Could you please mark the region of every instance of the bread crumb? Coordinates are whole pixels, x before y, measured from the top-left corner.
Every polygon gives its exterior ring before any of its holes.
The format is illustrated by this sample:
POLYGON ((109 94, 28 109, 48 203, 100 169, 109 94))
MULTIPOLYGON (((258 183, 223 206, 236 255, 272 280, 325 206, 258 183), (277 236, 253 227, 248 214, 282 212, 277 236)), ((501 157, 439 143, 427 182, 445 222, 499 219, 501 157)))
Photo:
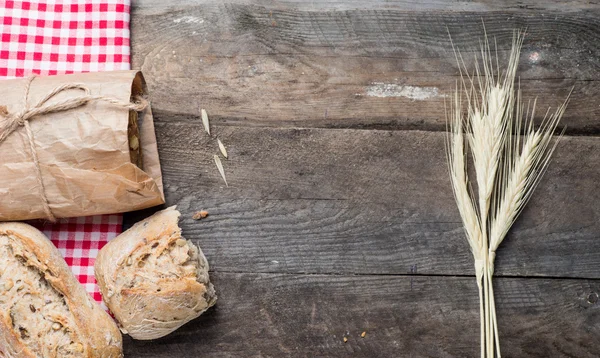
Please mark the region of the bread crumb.
POLYGON ((343 337, 344 344, 345 343, 347 343, 348 339, 347 337, 343 337))
POLYGON ((361 335, 362 338, 365 338, 366 334, 366 331, 363 331, 361 335))
POLYGON ((199 220, 207 217, 209 214, 208 212, 203 210, 204 211, 198 211, 191 217, 195 220, 199 220))

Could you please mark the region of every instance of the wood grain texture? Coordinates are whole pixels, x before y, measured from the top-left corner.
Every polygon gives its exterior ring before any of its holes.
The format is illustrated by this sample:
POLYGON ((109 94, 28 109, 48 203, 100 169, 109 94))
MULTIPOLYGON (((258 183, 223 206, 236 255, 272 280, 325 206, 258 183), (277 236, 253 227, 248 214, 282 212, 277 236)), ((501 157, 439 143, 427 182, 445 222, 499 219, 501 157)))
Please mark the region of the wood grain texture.
MULTIPOLYGON (((389 9, 419 11, 479 11, 483 12, 516 10, 528 12, 553 11, 574 12, 597 9, 598 4, 588 0, 572 0, 568 1, 556 0, 541 1, 531 0, 478 0, 474 1, 416 0, 373 0, 367 1, 355 0, 234 0, 221 0, 217 3, 224 4, 249 5, 277 7, 288 7, 301 10, 316 11, 343 10, 370 9, 389 9)), ((180 0, 175 3, 158 0, 139 0, 134 3, 137 7, 142 8, 149 13, 159 12, 171 9, 177 9, 182 6, 196 6, 210 4, 215 4, 215 0, 180 0)))
MULTIPOLYGON (((476 357, 479 351, 478 334, 479 327, 477 289, 473 278, 292 275, 213 273, 212 277, 220 297, 216 307, 166 338, 150 342, 134 341, 124 338, 125 357, 426 357, 476 357), (367 332, 361 339, 360 332, 367 332), (342 342, 345 335, 349 342, 342 342)), ((596 357, 600 355, 597 339, 600 334, 600 307, 597 294, 600 289, 597 281, 538 279, 496 279, 496 288, 500 334, 504 357, 596 357)))
MULTIPOLYGON (((231 160, 223 160, 229 186, 225 187, 213 161, 213 155, 218 153, 217 141, 205 134, 200 121, 194 123, 165 121, 156 125, 168 206, 177 204, 182 213, 182 226, 187 237, 200 243, 215 270, 244 272, 400 274, 410 273, 444 275, 472 274, 472 259, 462 228, 448 178, 444 148, 445 135, 439 132, 253 128, 232 126, 213 126, 211 132, 226 144, 231 160), (206 219, 197 222, 191 219, 194 211, 207 209, 211 215, 206 219)), ((560 143, 546 175, 513 230, 498 251, 496 274, 502 275, 600 278, 598 267, 600 260, 600 194, 596 189, 600 171, 600 142, 597 138, 565 137, 560 143)), ((134 222, 140 217, 130 216, 128 222, 134 222)))
POLYGON ((575 88, 564 122, 572 133, 597 133, 600 129, 600 25, 600 7, 580 2, 571 3, 568 11, 556 3, 527 9, 528 3, 507 2, 494 5, 490 2, 459 3, 449 12, 450 3, 432 2, 417 6, 415 2, 378 2, 348 3, 340 9, 329 9, 345 2, 337 1, 296 2, 292 1, 223 2, 216 4, 188 1, 181 4, 165 6, 144 6, 144 1, 134 7, 132 21, 133 66, 144 70, 153 96, 153 103, 160 120, 175 117, 180 120, 197 118, 200 107, 207 108, 214 123, 232 123, 239 125, 406 129, 444 130, 444 97, 456 83, 458 71, 448 37, 448 30, 469 63, 478 46, 484 20, 490 38, 496 38, 501 58, 505 59, 514 28, 528 28, 520 68, 521 86, 527 98, 539 97, 540 109, 561 104, 571 87, 575 88))
MULTIPOLYGON (((571 86, 575 88, 563 122, 571 133, 560 142, 548 171, 532 199, 499 250, 496 263, 496 299, 504 357, 598 357, 600 272, 600 194, 596 184, 600 171, 600 59, 600 6, 590 1, 479 0, 475 1, 407 0, 185 0, 174 2, 139 0, 132 5, 132 67, 143 69, 151 93, 168 206, 178 204, 184 235, 201 246, 210 263, 219 298, 216 308, 165 338, 147 343, 125 339, 125 355, 135 357, 477 357, 479 350, 478 296, 472 269, 473 263, 451 191, 444 154, 444 101, 459 77, 447 31, 470 65, 485 23, 488 34, 497 41, 500 59, 505 59, 514 28, 528 28, 519 71, 525 98, 539 97, 539 110, 562 103, 571 86), (222 161, 230 187, 225 187, 212 159, 219 152, 216 138, 223 140, 231 159, 222 161), (213 137, 206 136, 200 118, 200 108, 208 109, 213 137), (205 208, 210 214, 205 220, 193 221, 192 213, 205 208)), ((126 227, 151 213, 154 209, 125 215, 126 227)))

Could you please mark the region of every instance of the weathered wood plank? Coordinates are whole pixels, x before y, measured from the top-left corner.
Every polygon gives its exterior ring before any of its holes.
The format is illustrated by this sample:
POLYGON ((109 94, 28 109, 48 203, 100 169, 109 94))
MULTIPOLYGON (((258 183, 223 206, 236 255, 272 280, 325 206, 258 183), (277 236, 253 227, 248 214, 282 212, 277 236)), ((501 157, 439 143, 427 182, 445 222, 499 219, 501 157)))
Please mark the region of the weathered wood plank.
MULTIPOLYGON (((316 11, 370 9, 389 9, 419 11, 431 10, 460 11, 508 11, 512 10, 527 11, 552 11, 575 12, 585 10, 596 10, 599 5, 587 0, 573 0, 566 2, 559 0, 550 0, 542 2, 535 0, 484 0, 468 1, 420 0, 372 0, 368 1, 354 0, 226 0, 231 4, 279 7, 287 7, 302 10, 316 11)), ((182 6, 195 6, 207 4, 214 4, 214 0, 181 0, 175 3, 158 0, 137 0, 134 5, 142 7, 150 13, 154 11, 164 11, 164 9, 176 9, 182 6)))
MULTIPOLYGON (((212 160, 218 152, 216 140, 207 136, 200 122, 193 123, 169 121, 156 125, 168 205, 178 205, 183 214, 182 225, 185 235, 199 242, 211 260, 212 267, 218 271, 309 273, 432 274, 454 275, 473 274, 472 259, 461 226, 446 170, 443 132, 252 128, 232 126, 213 126, 212 132, 227 145, 230 159, 223 162, 230 187, 225 187, 212 160), (196 221, 191 219, 193 211, 207 209, 211 214, 206 220, 196 221)), ((565 137, 560 143, 547 173, 526 209, 498 253, 496 269, 498 275, 511 275, 600 278, 598 267, 600 260, 600 194, 596 184, 600 174, 600 139, 593 137, 565 137)), ((129 216, 127 222, 135 222, 136 216, 129 216)))
MULTIPOLYGON (((385 4, 385 10, 365 2, 354 9, 327 11, 319 7, 341 2, 228 2, 216 5, 203 2, 157 7, 142 4, 134 6, 132 21, 133 66, 145 72, 159 122, 179 114, 179 120, 198 117, 200 107, 210 109, 214 123, 256 124, 277 126, 346 127, 413 128, 435 130, 444 129, 444 97, 454 85, 458 71, 446 29, 469 60, 481 36, 483 19, 490 37, 496 37, 501 57, 505 57, 515 27, 528 27, 528 32, 520 67, 521 85, 527 97, 539 96, 541 108, 559 105, 573 85, 575 89, 564 121, 572 133, 597 133, 600 129, 600 25, 600 8, 576 2, 568 13, 554 8, 538 11, 520 10, 518 2, 501 3, 507 11, 486 11, 492 2, 484 2, 480 10, 464 11, 460 2, 456 11, 432 10, 425 5, 416 6, 414 2, 385 4)), ((431 6, 448 7, 436 1, 431 6)))
MULTIPOLYGON (((212 273, 219 296, 217 306, 203 316, 163 339, 147 342, 125 339, 125 356, 130 357, 433 357, 477 357, 479 350, 479 326, 477 289, 473 278, 431 277, 348 276, 245 274, 212 273), (362 331, 367 331, 365 338, 359 337, 362 331), (348 343, 343 342, 343 336, 348 336, 348 343)), ((516 279, 496 279, 496 298, 503 357, 596 357, 600 355, 599 334, 600 305, 597 294, 600 290, 599 282, 584 280, 516 279)))

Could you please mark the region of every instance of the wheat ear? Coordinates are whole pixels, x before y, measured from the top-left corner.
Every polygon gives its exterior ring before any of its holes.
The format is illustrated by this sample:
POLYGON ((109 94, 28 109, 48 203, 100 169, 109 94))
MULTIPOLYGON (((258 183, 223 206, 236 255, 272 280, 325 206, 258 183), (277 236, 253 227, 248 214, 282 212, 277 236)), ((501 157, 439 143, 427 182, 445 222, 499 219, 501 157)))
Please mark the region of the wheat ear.
MULTIPOLYGON (((551 139, 567 105, 567 100, 551 115, 546 114, 539 129, 535 130, 533 124, 535 101, 530 114, 528 109, 525 114, 528 118, 522 121, 523 107, 520 103, 521 94, 519 89, 516 104, 517 111, 514 129, 516 133, 506 144, 504 166, 498 179, 497 190, 498 197, 493 212, 490 230, 490 249, 489 261, 490 279, 494 269, 495 252, 529 199, 547 167, 550 158, 557 144, 558 140, 551 146, 551 139), (519 138, 522 130, 524 139, 521 147, 519 138)), ((496 341, 498 343, 498 332, 493 287, 490 280, 489 292, 490 297, 493 327, 496 341)), ((497 346, 497 353, 500 358, 499 343, 497 346)))
MULTIPOLYGON (((479 212, 485 262, 484 283, 484 292, 493 291, 491 280, 493 273, 493 260, 490 256, 488 230, 488 224, 491 218, 490 209, 493 193, 496 186, 496 178, 506 140, 514 105, 514 82, 522 40, 521 33, 515 33, 508 66, 504 76, 500 76, 500 69, 493 70, 492 52, 485 33, 485 41, 481 46, 481 53, 483 70, 480 70, 479 61, 475 62, 476 77, 480 95, 479 101, 473 101, 469 109, 469 121, 471 133, 470 140, 475 167, 478 190, 479 212)), ((497 342, 496 325, 494 318, 495 314, 492 310, 494 304, 492 295, 485 294, 486 338, 487 355, 492 356, 496 345, 497 354, 500 355, 499 345, 494 343, 495 338, 497 342)))
POLYGON ((481 253, 482 244, 481 232, 478 216, 471 196, 469 192, 467 170, 465 161, 466 157, 465 152, 465 143, 463 129, 463 124, 460 95, 457 87, 455 92, 448 122, 450 123, 450 135, 447 144, 447 152, 449 156, 449 171, 454 195, 465 231, 466 236, 475 260, 482 260, 481 253))
POLYGON ((506 161, 504 171, 506 175, 500 177, 500 199, 497 204, 490 230, 490 250, 495 251, 504 239, 510 228, 526 204, 546 169, 550 158, 556 147, 558 140, 551 146, 551 140, 559 122, 566 108, 568 101, 567 99, 555 112, 549 115, 548 111, 539 129, 534 129, 533 122, 533 110, 526 120, 523 129, 517 124, 516 131, 525 131, 523 145, 519 149, 519 141, 515 139, 508 144, 507 152, 510 159, 506 161))
POLYGON ((471 196, 468 187, 468 179, 467 170, 465 162, 465 143, 463 129, 463 123, 460 93, 456 84, 449 116, 446 122, 450 124, 450 132, 447 143, 447 149, 449 170, 453 191, 468 242, 474 257, 474 262, 477 284, 479 293, 480 311, 481 355, 484 358, 485 340, 485 331, 484 308, 483 281, 485 269, 485 262, 482 255, 483 249, 483 245, 480 225, 478 216, 471 196))
POLYGON ((480 300, 481 344, 481 357, 501 357, 492 278, 494 273, 495 252, 531 195, 542 176, 556 145, 551 145, 551 139, 566 108, 567 100, 551 115, 549 109, 540 127, 535 129, 533 123, 535 103, 526 107, 522 104, 520 90, 515 91, 515 78, 523 40, 522 32, 515 32, 507 70, 501 75, 496 55, 496 70, 492 61, 491 49, 486 35, 481 47, 482 67, 476 59, 474 75, 469 76, 460 52, 454 51, 461 75, 461 91, 456 86, 448 120, 451 128, 447 148, 449 169, 453 190, 469 244, 475 260, 476 276, 480 300), (465 145, 470 147, 475 168, 478 197, 475 201, 470 191, 465 162, 465 145), (461 94, 463 90, 467 104, 466 119, 463 119, 461 94), (524 137, 521 141, 521 130, 524 137))

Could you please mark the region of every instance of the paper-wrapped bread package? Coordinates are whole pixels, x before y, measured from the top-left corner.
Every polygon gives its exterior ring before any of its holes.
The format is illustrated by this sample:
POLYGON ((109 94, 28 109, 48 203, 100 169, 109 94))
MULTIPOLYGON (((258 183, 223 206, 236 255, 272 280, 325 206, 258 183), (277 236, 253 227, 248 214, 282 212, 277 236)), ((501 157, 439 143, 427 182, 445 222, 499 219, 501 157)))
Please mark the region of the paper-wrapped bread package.
POLYGON ((141 73, 136 71, 116 71, 45 77, 33 77, 0 81, 0 221, 38 219, 54 220, 59 218, 124 212, 146 208, 164 203, 161 173, 152 114, 148 102, 144 100, 145 83, 141 73))

